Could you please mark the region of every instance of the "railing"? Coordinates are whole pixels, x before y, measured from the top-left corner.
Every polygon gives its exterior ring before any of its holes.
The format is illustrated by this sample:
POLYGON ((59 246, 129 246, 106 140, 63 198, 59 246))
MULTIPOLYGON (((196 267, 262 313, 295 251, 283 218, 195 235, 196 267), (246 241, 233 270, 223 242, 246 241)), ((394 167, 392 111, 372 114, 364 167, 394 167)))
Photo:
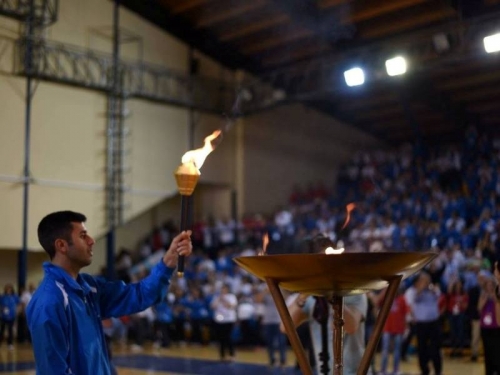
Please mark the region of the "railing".
POLYGON ((27 19, 30 15, 30 7, 33 3, 33 14, 35 26, 47 26, 55 23, 57 19, 59 0, 0 0, 0 15, 2 15, 23 21, 27 19))

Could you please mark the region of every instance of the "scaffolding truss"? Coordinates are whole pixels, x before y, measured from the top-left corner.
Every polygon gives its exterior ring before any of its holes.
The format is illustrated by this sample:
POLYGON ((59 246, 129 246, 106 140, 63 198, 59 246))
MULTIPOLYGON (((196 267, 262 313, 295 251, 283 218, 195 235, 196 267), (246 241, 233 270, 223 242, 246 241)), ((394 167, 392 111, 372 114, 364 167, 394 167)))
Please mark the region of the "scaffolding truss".
MULTIPOLYGON (((122 95, 127 98, 139 98, 164 103, 178 105, 221 114, 226 112, 230 109, 236 93, 234 83, 203 77, 192 77, 187 74, 151 64, 120 61, 118 69, 121 84, 122 95)), ((34 78, 102 91, 109 92, 113 89, 112 77, 113 65, 112 55, 44 39, 35 39, 30 41, 24 38, 17 41, 17 54, 15 72, 20 75, 30 76, 34 78), (31 72, 25 64, 26 43, 32 43, 33 59, 31 72)))
POLYGON ((55 23, 57 19, 59 0, 0 0, 0 15, 2 15, 22 21, 26 21, 31 15, 31 5, 33 5, 33 20, 34 26, 47 26, 55 23))

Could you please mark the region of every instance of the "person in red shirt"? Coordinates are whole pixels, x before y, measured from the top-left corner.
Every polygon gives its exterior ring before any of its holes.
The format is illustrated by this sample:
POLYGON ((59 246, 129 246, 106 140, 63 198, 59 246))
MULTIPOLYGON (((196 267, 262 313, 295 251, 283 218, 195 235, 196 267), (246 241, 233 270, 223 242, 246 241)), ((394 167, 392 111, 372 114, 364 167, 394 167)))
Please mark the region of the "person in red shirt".
MULTIPOLYGON (((389 353, 391 341, 393 341, 392 351, 393 357, 393 374, 398 374, 401 352, 402 341, 404 333, 406 329, 406 316, 411 311, 404 297, 404 288, 400 287, 397 295, 394 300, 390 311, 383 330, 382 341, 381 369, 381 373, 385 375, 387 369, 389 353)), ((377 297, 379 306, 382 304, 386 292, 385 290, 377 297)))
POLYGON ((465 329, 465 314, 468 304, 468 294, 464 291, 462 281, 457 278, 449 283, 448 291, 446 300, 447 300, 446 308, 450 327, 450 346, 451 350, 450 355, 452 357, 462 357, 462 349, 464 345, 465 329))

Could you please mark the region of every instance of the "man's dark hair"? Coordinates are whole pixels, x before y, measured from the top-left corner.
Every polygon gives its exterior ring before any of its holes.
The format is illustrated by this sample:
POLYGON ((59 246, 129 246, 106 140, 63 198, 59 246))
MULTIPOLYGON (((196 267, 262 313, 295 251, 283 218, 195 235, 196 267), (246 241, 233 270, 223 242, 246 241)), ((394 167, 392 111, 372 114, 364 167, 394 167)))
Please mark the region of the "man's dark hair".
POLYGON ((52 261, 55 255, 55 241, 58 239, 63 239, 67 241, 71 244, 71 233, 73 229, 72 222, 82 223, 86 221, 86 216, 80 213, 69 211, 58 211, 50 214, 44 217, 39 223, 37 232, 39 241, 44 250, 45 250, 52 261))

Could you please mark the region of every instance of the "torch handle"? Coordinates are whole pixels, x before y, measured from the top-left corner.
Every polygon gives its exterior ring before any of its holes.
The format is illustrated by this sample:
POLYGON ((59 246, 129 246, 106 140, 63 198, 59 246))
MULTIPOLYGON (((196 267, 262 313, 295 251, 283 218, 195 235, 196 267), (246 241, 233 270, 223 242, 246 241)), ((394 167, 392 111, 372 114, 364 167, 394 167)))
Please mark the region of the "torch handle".
MULTIPOLYGON (((189 229, 189 222, 190 212, 189 214, 190 202, 191 196, 181 195, 181 217, 180 230, 181 232, 189 229)), ((181 278, 184 274, 184 268, 185 256, 182 255, 178 257, 177 272, 181 278)))

